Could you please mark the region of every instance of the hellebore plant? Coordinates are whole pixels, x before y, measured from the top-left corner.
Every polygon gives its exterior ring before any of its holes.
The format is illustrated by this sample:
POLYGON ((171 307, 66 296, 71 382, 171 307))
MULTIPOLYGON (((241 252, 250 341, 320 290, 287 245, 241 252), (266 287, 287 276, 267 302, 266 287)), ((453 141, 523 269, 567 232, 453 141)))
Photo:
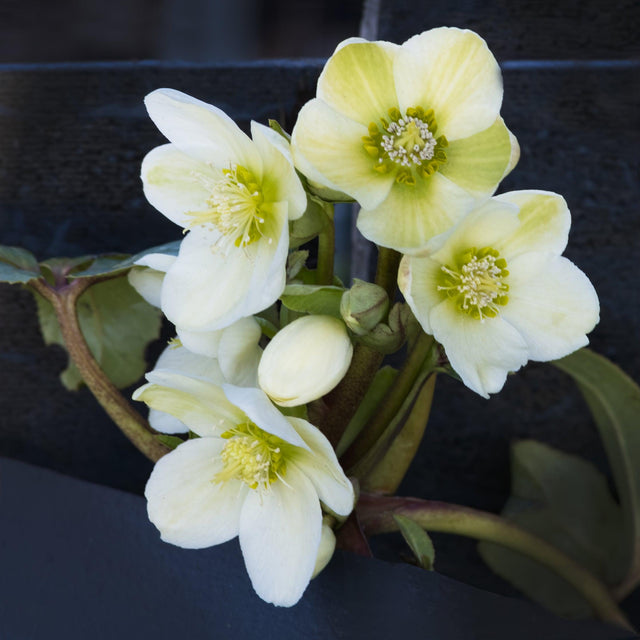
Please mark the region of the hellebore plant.
MULTIPOLYGON (((588 372, 600 371, 622 403, 640 400, 640 390, 603 359, 581 349, 599 318, 599 301, 589 279, 563 254, 571 222, 567 203, 556 193, 530 190, 491 195, 519 159, 518 143, 499 116, 503 95, 500 69, 484 41, 473 32, 439 27, 398 44, 351 39, 340 44, 320 75, 316 96, 302 108, 290 138, 273 120, 268 128, 252 121, 250 139, 222 110, 174 90, 158 89, 145 98, 150 117, 170 142, 150 151, 142 163, 142 183, 148 202, 185 231, 182 240, 132 257, 72 263, 23 280, 54 307, 68 351, 90 389, 135 445, 157 463, 146 487, 149 517, 166 542, 189 548, 209 547, 238 536, 251 582, 260 597, 281 607, 296 604, 314 574, 330 560, 335 544, 370 556, 366 535, 401 529, 423 566, 433 564, 426 529, 461 534, 517 551, 538 562, 572 586, 596 616, 628 626, 611 593, 623 597, 640 582, 640 545, 629 546, 628 571, 612 586, 505 511, 505 518, 460 506, 393 496, 418 449, 429 415, 437 372, 449 374, 483 397, 500 391, 509 375, 530 360, 555 361, 582 384, 588 372), (127 273, 134 288, 173 323, 177 334, 133 397, 150 406, 149 425, 118 392, 94 358, 79 326, 74 305, 89 286, 101 287, 127 273), (351 198, 361 207, 356 227, 379 248, 375 281, 357 280, 349 288, 333 276, 333 204, 351 198)), ((616 476, 623 511, 632 509, 635 493, 616 476)), ((623 432, 630 427, 613 409, 600 412, 623 432)), ((621 534, 618 546, 640 538, 632 529, 621 534)))

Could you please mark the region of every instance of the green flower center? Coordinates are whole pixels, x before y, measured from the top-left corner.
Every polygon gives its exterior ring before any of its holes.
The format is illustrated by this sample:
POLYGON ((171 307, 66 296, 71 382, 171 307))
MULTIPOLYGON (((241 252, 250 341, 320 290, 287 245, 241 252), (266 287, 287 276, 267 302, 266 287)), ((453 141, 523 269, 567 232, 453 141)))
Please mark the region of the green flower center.
POLYGON ((291 445, 276 436, 269 434, 249 421, 223 433, 221 437, 228 440, 223 449, 221 455, 224 467, 215 477, 215 482, 223 482, 233 478, 242 480, 252 489, 267 490, 275 480, 284 476, 286 469, 285 452, 291 445))
POLYGON ((436 138, 437 126, 433 109, 425 110, 420 106, 407 109, 405 116, 396 108, 389 109, 389 120, 381 117, 380 124, 373 123, 369 124, 369 135, 363 137, 363 146, 367 153, 375 159, 374 170, 380 173, 396 172, 396 182, 415 186, 416 176, 427 178, 434 174, 447 160, 445 149, 448 145, 445 135, 436 138))
POLYGON ((458 310, 482 321, 487 317, 496 317, 500 311, 500 306, 507 305, 509 285, 504 281, 508 275, 507 264, 505 260, 499 256, 499 252, 489 247, 478 250, 474 247, 463 253, 457 261, 457 266, 453 268, 445 265, 441 266, 440 283, 437 288, 451 298, 455 299, 458 310))
POLYGON ((202 211, 186 212, 193 220, 188 227, 211 224, 225 237, 233 241, 235 247, 244 247, 254 242, 264 236, 264 230, 265 218, 261 210, 264 200, 261 188, 251 171, 240 165, 227 169, 223 169, 221 178, 217 180, 201 178, 211 194, 206 201, 207 208, 202 211))

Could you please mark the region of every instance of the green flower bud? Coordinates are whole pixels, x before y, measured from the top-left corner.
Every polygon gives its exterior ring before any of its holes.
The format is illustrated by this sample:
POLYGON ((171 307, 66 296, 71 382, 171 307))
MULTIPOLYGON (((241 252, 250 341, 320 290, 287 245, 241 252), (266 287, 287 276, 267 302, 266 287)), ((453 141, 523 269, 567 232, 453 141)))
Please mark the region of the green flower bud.
POLYGON ((344 293, 341 299, 340 312, 347 326, 358 336, 362 336, 372 331, 386 316, 389 305, 388 295, 382 287, 362 280, 355 279, 352 288, 344 293))

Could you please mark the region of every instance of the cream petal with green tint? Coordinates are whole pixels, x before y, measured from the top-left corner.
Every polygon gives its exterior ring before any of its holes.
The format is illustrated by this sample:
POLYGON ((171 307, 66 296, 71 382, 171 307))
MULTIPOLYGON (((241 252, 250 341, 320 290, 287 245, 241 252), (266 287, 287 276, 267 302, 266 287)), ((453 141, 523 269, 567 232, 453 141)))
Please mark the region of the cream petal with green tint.
POLYGON ((426 109, 433 108, 438 126, 437 135, 444 134, 450 142, 473 135, 491 126, 499 114, 503 95, 501 74, 498 64, 482 38, 470 31, 444 27, 427 31, 410 39, 403 44, 395 59, 394 74, 400 109, 403 113, 407 108, 419 105, 426 109))
POLYGON ((329 59, 318 80, 317 97, 342 114, 366 126, 373 122, 378 122, 381 117, 386 117, 389 109, 397 106, 394 79, 394 58, 400 47, 389 42, 354 42, 338 48, 329 59))
POLYGON ((486 398, 488 394, 497 392, 503 387, 508 372, 517 370, 528 361, 528 348, 526 342, 515 328, 500 317, 489 318, 482 322, 457 309, 454 301, 449 299, 443 302, 432 310, 430 319, 436 338, 443 346, 453 369, 458 373, 466 386, 486 398))
POLYGON ((545 361, 561 358, 588 344, 587 335, 599 321, 599 303, 597 295, 591 283, 584 273, 566 258, 547 254, 524 254, 509 263, 511 286, 509 301, 502 310, 502 317, 517 329, 527 342, 529 350, 529 359, 545 361), (538 259, 542 255, 545 259, 538 259))
POLYGON ((248 488, 244 483, 238 480, 231 480, 224 483, 214 482, 214 478, 223 466, 220 455, 226 441, 216 438, 199 438, 183 443, 156 463, 145 489, 149 519, 159 530, 163 540, 181 547, 199 549, 222 543, 233 538, 238 534, 241 511, 248 488))
POLYGON ((302 107, 292 134, 292 150, 296 167, 308 178, 333 190, 342 192, 357 200, 363 208, 371 209, 379 205, 386 197, 395 181, 394 174, 381 174, 374 171, 375 161, 365 150, 362 138, 368 135, 368 127, 342 115, 318 99, 313 99, 302 107))
POLYGON ((273 482, 267 492, 249 491, 242 507, 239 526, 239 540, 248 573, 255 591, 264 600, 279 606, 291 606, 299 600, 311 579, 319 548, 322 523, 322 515, 317 495, 310 480, 293 465, 288 465, 283 482, 273 482))
POLYGON ((496 201, 514 204, 520 208, 519 216, 520 226, 518 230, 508 238, 501 252, 507 260, 518 255, 523 252, 548 252, 560 255, 566 247, 571 221, 570 213, 566 202, 563 197, 556 193, 543 191, 528 190, 508 192, 495 197, 496 201))
POLYGON ((419 179, 414 186, 395 183, 384 203, 369 211, 363 207, 358 216, 357 227, 366 238, 381 246, 390 247, 403 253, 410 254, 424 250, 426 244, 435 236, 446 231, 466 214, 471 208, 476 200, 473 196, 437 172, 428 179, 419 179))
POLYGON ((219 179, 218 172, 199 160, 187 155, 170 143, 155 148, 147 154, 142 163, 141 176, 145 195, 150 204, 173 222, 185 228, 193 221, 186 212, 202 210, 211 194, 205 183, 219 179))
POLYGON ((461 187, 479 197, 491 195, 511 167, 512 151, 512 136, 501 118, 497 118, 493 125, 482 131, 471 136, 451 141, 446 150, 447 162, 440 166, 439 171, 445 176, 461 187))
POLYGON ((242 165, 251 171, 259 181, 262 176, 262 162, 249 137, 241 131, 231 118, 218 108, 178 91, 171 89, 159 89, 146 96, 145 104, 151 118, 163 135, 178 148, 191 157, 221 168, 227 168, 230 162, 242 165))
POLYGON ((247 317, 239 320, 223 330, 219 345, 218 360, 226 381, 234 385, 243 386, 257 387, 257 372, 262 352, 259 342, 262 334, 260 326, 254 317, 247 317))

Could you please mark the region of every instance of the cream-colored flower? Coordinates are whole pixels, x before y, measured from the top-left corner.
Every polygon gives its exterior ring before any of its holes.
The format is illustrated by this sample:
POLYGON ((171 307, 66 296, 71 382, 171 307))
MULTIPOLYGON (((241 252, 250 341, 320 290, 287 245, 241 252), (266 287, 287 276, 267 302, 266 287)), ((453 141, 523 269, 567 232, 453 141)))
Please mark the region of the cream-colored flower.
POLYGON ((595 290, 586 276, 572 263, 561 255, 566 246, 570 222, 570 214, 563 197, 553 193, 537 191, 517 191, 496 196, 468 215, 452 230, 441 237, 427 256, 404 256, 401 262, 398 281, 405 298, 425 331, 435 337, 444 347, 451 365, 468 387, 485 397, 500 390, 504 384, 508 372, 517 370, 529 360, 546 361, 560 358, 588 344, 587 335, 599 321, 599 303, 595 290))
POLYGON ((452 28, 437 28, 413 37, 401 45, 352 39, 342 43, 328 61, 318 81, 317 96, 302 108, 292 134, 292 150, 296 166, 312 181, 355 198, 362 206, 357 225, 362 234, 377 244, 408 253, 418 252, 432 237, 449 229, 479 200, 491 195, 505 174, 513 168, 519 156, 517 142, 499 116, 503 93, 500 68, 484 41, 474 32, 452 28))
POLYGON ((205 331, 219 329, 269 306, 279 297, 285 285, 285 264, 288 251, 288 221, 301 217, 306 207, 306 195, 290 161, 282 151, 272 143, 267 127, 251 122, 252 140, 246 135, 219 109, 174 90, 162 89, 149 94, 145 100, 150 117, 170 142, 151 151, 144 159, 141 173, 146 197, 160 212, 189 232, 182 242, 178 257, 168 270, 162 286, 161 307, 168 319, 185 331, 205 331))
POLYGON ((155 372, 148 375, 149 383, 136 392, 135 397, 160 410, 175 416, 201 437, 186 441, 157 462, 145 489, 149 518, 160 531, 163 540, 185 548, 203 548, 222 543, 237 535, 253 587, 261 598, 280 606, 291 606, 300 599, 317 565, 325 560, 326 550, 321 544, 323 522, 321 502, 338 515, 345 516, 352 511, 354 500, 353 488, 340 467, 332 447, 319 430, 305 420, 283 416, 260 390, 224 385, 220 387, 207 381, 178 376, 169 372, 155 372))
POLYGON ((277 405, 288 407, 301 405, 321 397, 333 389, 343 378, 351 362, 353 347, 344 323, 336 318, 319 315, 309 315, 295 320, 278 332, 264 350, 258 369, 258 380, 260 386, 277 405))

